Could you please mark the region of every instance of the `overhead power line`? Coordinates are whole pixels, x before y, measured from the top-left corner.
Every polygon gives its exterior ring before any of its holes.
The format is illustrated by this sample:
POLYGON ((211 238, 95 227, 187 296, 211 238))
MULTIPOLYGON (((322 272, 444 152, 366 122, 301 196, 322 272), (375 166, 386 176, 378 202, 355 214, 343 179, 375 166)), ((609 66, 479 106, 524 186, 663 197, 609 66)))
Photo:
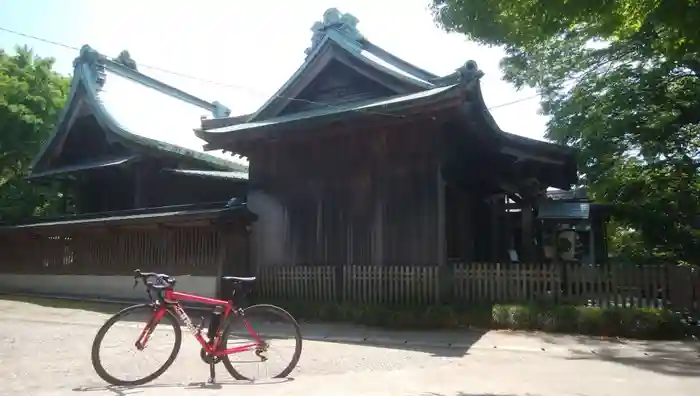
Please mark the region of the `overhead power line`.
MULTIPOLYGON (((249 87, 207 79, 192 75, 153 65, 146 64, 138 62, 138 66, 164 73, 200 82, 219 86, 239 90, 244 90, 255 93, 262 94, 261 92, 249 87)), ((80 51, 79 47, 33 35, 10 29, 0 26, 0 31, 42 42, 75 51, 80 51)), ((489 107, 488 110, 492 110, 516 104, 538 98, 540 96, 536 94, 508 102, 503 103, 489 107)), ((277 95, 274 97, 287 100, 304 102, 310 104, 320 105, 330 107, 337 107, 332 105, 299 98, 289 98, 277 95)), ((371 111, 359 110, 369 113, 380 115, 396 117, 397 115, 391 114, 387 114, 371 111)))

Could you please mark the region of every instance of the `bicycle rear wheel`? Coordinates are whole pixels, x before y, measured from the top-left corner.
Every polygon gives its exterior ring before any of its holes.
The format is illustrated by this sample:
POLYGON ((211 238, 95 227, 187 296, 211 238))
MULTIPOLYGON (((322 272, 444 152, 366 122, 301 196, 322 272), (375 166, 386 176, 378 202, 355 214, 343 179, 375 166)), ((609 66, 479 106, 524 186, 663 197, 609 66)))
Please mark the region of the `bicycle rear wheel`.
POLYGON ((92 365, 100 378, 113 385, 126 386, 133 386, 142 385, 155 379, 161 375, 171 366, 180 350, 182 336, 181 329, 175 316, 168 310, 158 323, 154 323, 155 319, 156 308, 149 304, 139 304, 124 309, 113 316, 100 328, 93 342, 91 354, 92 365), (129 359, 131 353, 134 357, 145 357, 150 351, 164 358, 156 360, 154 369, 147 369, 148 374, 144 376, 132 375, 125 373, 134 369, 136 365, 135 359, 129 359), (106 369, 104 360, 112 360, 107 357, 110 352, 117 355, 115 368, 106 369), (136 344, 147 332, 149 336, 144 348, 137 348, 136 344))
POLYGON ((255 380, 287 377, 296 366, 300 358, 302 347, 302 339, 300 329, 298 324, 291 314, 280 307, 264 304, 250 306, 244 310, 242 315, 231 318, 224 328, 221 343, 221 349, 230 349, 238 345, 255 343, 259 339, 262 343, 248 351, 235 353, 221 357, 224 365, 234 379, 241 380, 255 380), (255 370, 259 375, 262 364, 266 364, 265 374, 259 377, 253 375, 250 371, 255 370), (281 365, 273 365, 272 361, 281 357, 281 365), (267 364, 274 366, 271 370, 267 364), (282 355, 290 355, 285 359, 282 355))

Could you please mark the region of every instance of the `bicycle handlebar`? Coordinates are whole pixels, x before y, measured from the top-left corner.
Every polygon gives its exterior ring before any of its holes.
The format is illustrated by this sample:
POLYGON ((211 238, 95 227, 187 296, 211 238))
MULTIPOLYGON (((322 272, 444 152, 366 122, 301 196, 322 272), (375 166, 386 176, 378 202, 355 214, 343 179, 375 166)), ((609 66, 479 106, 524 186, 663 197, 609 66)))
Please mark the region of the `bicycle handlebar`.
POLYGON ((142 281, 145 286, 149 289, 163 290, 164 289, 172 288, 176 283, 174 278, 166 274, 162 274, 151 272, 141 272, 138 268, 134 272, 134 288, 137 286, 139 279, 142 281))

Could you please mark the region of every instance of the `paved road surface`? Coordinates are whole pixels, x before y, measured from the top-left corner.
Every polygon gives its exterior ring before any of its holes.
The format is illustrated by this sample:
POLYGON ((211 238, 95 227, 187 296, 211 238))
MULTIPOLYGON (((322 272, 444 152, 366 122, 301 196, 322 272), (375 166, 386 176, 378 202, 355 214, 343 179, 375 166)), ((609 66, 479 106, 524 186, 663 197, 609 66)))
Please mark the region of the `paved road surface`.
MULTIPOLYGON (((516 333, 490 332, 486 334, 444 333, 393 333, 343 326, 304 325, 302 331, 312 339, 305 342, 301 362, 292 375, 293 380, 250 384, 231 380, 222 366, 216 366, 220 385, 212 387, 202 386, 208 375, 207 368, 198 358, 198 345, 183 331, 183 347, 177 360, 168 372, 151 384, 135 388, 110 388, 94 373, 90 363, 90 347, 95 333, 108 315, 104 313, 0 300, 0 363, 5 380, 0 383, 0 395, 69 395, 80 396, 123 395, 218 395, 231 392, 248 395, 330 395, 443 395, 447 396, 514 395, 558 396, 563 395, 691 395, 700 391, 700 355, 696 344, 603 341, 587 338, 516 333), (344 342, 329 342, 334 337, 344 342)), ((132 335, 134 329, 123 327, 116 334, 132 335)), ((129 354, 118 355, 125 360, 129 354)))

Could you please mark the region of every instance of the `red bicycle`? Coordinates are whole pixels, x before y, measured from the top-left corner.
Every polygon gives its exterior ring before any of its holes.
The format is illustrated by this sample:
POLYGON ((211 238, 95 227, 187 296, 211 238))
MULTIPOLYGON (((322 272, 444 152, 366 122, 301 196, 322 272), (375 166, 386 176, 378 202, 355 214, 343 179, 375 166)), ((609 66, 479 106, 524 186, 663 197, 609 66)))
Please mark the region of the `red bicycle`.
MULTIPOLYGON (((254 380, 250 376, 242 374, 233 365, 229 355, 252 352, 253 356, 246 363, 266 363, 272 346, 271 339, 279 339, 281 347, 294 348, 289 363, 266 378, 283 378, 289 375, 298 363, 302 348, 302 340, 298 324, 291 314, 281 308, 271 305, 254 305, 244 309, 237 308, 232 300, 226 301, 174 291, 176 280, 167 274, 149 273, 134 270, 134 288, 140 279, 145 286, 152 302, 148 304, 139 304, 124 309, 113 316, 100 328, 93 343, 91 356, 94 369, 101 378, 112 385, 127 386, 143 385, 159 377, 172 365, 180 351, 182 336, 178 317, 201 345, 200 357, 210 368, 209 383, 215 383, 215 364, 222 362, 230 374, 237 380, 254 380), (147 376, 125 379, 123 372, 136 366, 132 361, 123 359, 128 348, 137 355, 143 354, 148 350, 164 353, 165 361, 147 376), (210 316, 208 335, 203 337, 204 317, 199 326, 195 326, 179 301, 191 301, 213 306, 210 316), (119 352, 117 373, 108 373, 103 363, 106 353, 113 349, 119 352), (163 325, 170 330, 164 333, 164 339, 173 341, 172 349, 154 344, 154 332, 159 325, 163 325), (257 330, 270 326, 274 334, 264 338, 253 327, 250 322, 256 316, 268 317, 257 330), (113 333, 126 338, 111 348, 106 345, 106 337, 113 333), (146 323, 142 330, 134 334, 129 331, 139 319, 146 323), (286 325, 291 329, 291 340, 284 340, 279 330, 286 325), (230 347, 228 342, 236 342, 240 336, 247 336, 252 340, 230 347), (243 324, 243 329, 237 332, 233 329, 236 324, 243 324), (122 322, 127 322, 122 326, 114 326, 122 322)), ((233 286, 233 296, 246 294, 255 277, 231 277, 221 278, 233 286)))

